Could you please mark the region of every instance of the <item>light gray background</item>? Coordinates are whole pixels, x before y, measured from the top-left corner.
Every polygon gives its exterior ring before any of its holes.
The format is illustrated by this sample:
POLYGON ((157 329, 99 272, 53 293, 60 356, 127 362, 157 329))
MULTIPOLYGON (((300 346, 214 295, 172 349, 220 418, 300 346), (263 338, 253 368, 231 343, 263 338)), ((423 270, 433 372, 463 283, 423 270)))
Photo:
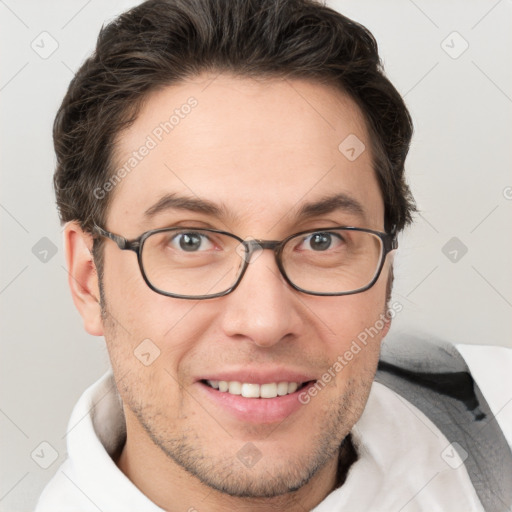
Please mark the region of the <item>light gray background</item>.
MULTIPOLYGON (((512 157, 510 146, 512 139, 512 1, 346 0, 329 4, 368 27, 378 40, 387 73, 406 100, 415 122, 416 132, 407 165, 409 180, 421 211, 414 226, 402 236, 397 258, 394 296, 405 308, 395 319, 392 332, 427 333, 456 343, 512 345, 510 314, 512 306, 512 157)), ((2 50, 0 85, 1 117, 1 173, 0 212, 2 251, 0 273, 1 329, 2 333, 0 415, 1 442, 0 511, 30 510, 43 486, 64 459, 66 426, 72 407, 83 390, 107 370, 108 362, 103 340, 87 335, 69 296, 61 236, 51 183, 54 161, 51 137, 52 120, 73 73, 93 48, 101 24, 138 2, 86 0, 50 1, 0 0, 0 35, 2 50), (47 469, 40 468, 30 455, 45 440, 58 452, 58 459, 47 469), (30 45, 42 52, 51 50, 52 37, 59 47, 47 58, 42 58, 30 45), (46 236, 57 249, 55 256, 40 251, 48 250, 48 241, 39 241, 46 236), (45 30, 52 36, 39 35, 45 30)))

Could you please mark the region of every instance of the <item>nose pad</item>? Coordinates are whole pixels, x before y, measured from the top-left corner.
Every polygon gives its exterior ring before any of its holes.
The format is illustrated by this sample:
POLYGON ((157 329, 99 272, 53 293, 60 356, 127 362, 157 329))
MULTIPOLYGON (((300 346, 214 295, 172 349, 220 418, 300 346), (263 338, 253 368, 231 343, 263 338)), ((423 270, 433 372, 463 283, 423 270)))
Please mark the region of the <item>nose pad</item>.
POLYGON ((244 243, 240 243, 235 250, 236 252, 245 263, 249 263, 253 262, 262 254, 263 248, 254 237, 249 236, 244 239, 244 243), (248 250, 245 249, 248 247, 248 250))

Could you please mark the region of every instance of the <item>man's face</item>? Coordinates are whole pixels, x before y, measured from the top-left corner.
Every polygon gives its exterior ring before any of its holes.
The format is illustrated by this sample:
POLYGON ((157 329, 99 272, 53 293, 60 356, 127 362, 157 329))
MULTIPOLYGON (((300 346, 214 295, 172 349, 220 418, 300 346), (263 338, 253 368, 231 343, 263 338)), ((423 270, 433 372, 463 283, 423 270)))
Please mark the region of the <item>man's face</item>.
MULTIPOLYGON (((205 379, 261 383, 319 381, 364 329, 374 325, 385 308, 387 264, 377 283, 366 292, 345 296, 323 297, 303 294, 290 287, 278 270, 272 250, 265 250, 253 258, 239 286, 227 296, 199 301, 171 298, 155 293, 144 282, 134 252, 120 251, 114 243, 105 241, 103 285, 106 311, 103 326, 117 384, 125 407, 128 434, 153 453, 156 464, 179 465, 211 487, 238 496, 274 496, 302 486, 315 472, 333 463, 341 442, 359 417, 365 405, 378 360, 381 335, 376 336, 305 406, 298 399, 299 392, 276 398, 247 398, 210 388, 205 379), (145 341, 146 360, 156 359, 147 366, 140 361, 140 343, 145 341)), ((299 231, 344 225, 383 231, 383 203, 371 161, 368 136, 363 119, 355 104, 340 92, 323 85, 297 80, 250 80, 221 75, 214 79, 204 76, 159 91, 148 98, 134 124, 120 135, 114 161, 120 168, 151 136, 157 143, 116 188, 105 228, 130 239, 152 229, 180 225, 229 231, 243 238, 279 240, 299 231), (179 208, 164 209, 152 215, 144 214, 166 194, 212 202, 224 212, 221 216, 179 208), (299 219, 300 208, 336 194, 344 194, 361 205, 363 212, 341 208, 299 219), (348 135, 355 134, 368 148, 353 162, 337 148, 348 135), (198 102, 192 109, 183 109, 178 123, 158 141, 154 130, 192 97, 198 102)))

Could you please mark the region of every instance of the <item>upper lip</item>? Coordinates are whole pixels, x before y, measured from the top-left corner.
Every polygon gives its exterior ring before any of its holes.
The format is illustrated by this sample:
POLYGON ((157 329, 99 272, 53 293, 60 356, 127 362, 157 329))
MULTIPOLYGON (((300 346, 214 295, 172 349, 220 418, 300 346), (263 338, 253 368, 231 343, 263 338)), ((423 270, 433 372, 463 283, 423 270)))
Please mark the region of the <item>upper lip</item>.
POLYGON ((268 383, 291 382, 303 383, 317 379, 312 374, 296 370, 284 368, 263 369, 253 368, 246 368, 234 370, 225 370, 216 372, 212 372, 198 378, 197 380, 233 381, 244 383, 263 384, 268 383))

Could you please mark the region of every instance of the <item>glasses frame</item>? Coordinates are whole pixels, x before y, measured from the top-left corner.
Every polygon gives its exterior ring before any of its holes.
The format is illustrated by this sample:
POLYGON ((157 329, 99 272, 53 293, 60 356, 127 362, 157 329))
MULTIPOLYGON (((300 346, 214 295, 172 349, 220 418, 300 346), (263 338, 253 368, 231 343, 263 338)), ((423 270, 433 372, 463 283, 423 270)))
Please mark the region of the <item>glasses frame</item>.
POLYGON ((169 297, 193 300, 201 300, 220 297, 227 295, 236 289, 240 283, 249 265, 253 252, 266 249, 273 250, 277 266, 281 274, 289 285, 294 289, 305 294, 317 296, 339 296, 350 295, 363 292, 374 286, 380 276, 388 253, 398 248, 395 227, 389 233, 363 228, 348 226, 338 226, 305 230, 291 235, 280 241, 256 239, 243 240, 238 236, 228 232, 214 229, 183 226, 157 229, 146 231, 137 238, 130 240, 95 225, 92 230, 94 234, 112 240, 122 250, 129 250, 136 253, 139 266, 142 276, 147 285, 155 292, 169 297), (244 246, 246 252, 243 261, 243 267, 235 283, 228 290, 209 295, 182 295, 164 291, 154 286, 147 277, 142 261, 142 253, 145 241, 152 235, 156 233, 178 231, 184 230, 210 232, 228 236, 235 239, 244 246), (286 243, 295 237, 310 233, 327 232, 338 229, 370 233, 380 238, 383 248, 377 270, 371 282, 363 287, 352 291, 335 293, 327 292, 314 292, 303 289, 292 282, 287 275, 282 263, 282 252, 286 243))

